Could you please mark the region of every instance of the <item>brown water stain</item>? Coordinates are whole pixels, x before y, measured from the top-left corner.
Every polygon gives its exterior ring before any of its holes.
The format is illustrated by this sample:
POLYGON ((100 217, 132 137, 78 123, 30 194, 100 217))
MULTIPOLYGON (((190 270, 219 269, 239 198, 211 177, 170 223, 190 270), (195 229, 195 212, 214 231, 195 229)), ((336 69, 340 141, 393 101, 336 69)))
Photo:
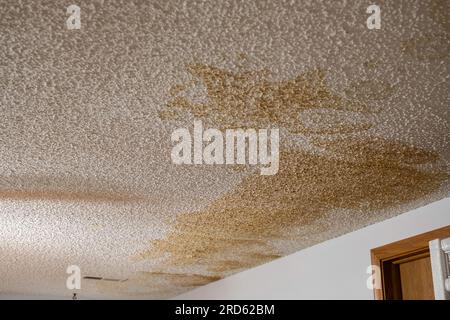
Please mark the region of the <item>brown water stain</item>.
POLYGON ((186 267, 190 268, 204 266, 218 275, 224 275, 230 271, 252 267, 272 260, 280 255, 271 243, 278 239, 291 239, 289 231, 296 227, 307 227, 312 234, 320 226, 322 218, 331 210, 350 209, 356 214, 370 212, 397 206, 422 197, 436 190, 449 176, 444 169, 422 170, 417 167, 422 164, 437 164, 440 158, 437 154, 406 144, 379 139, 357 140, 346 139, 326 143, 329 150, 335 153, 336 158, 310 154, 305 152, 289 150, 282 153, 282 165, 278 174, 274 176, 262 177, 255 175, 250 176, 233 190, 200 212, 182 214, 178 216, 172 232, 164 239, 153 241, 149 250, 141 254, 141 258, 146 259, 156 258, 169 254, 168 260, 160 267, 186 267))
POLYGON ((363 116, 373 114, 372 110, 363 102, 341 96, 333 93, 327 85, 324 71, 319 69, 305 72, 292 79, 280 81, 269 81, 270 73, 266 70, 233 72, 215 67, 197 63, 188 65, 186 70, 197 80, 174 86, 170 91, 172 98, 165 109, 160 111, 161 120, 182 119, 186 111, 197 117, 222 129, 229 128, 266 127, 275 124, 288 130, 292 133, 315 134, 363 131, 369 129, 371 124, 367 122, 355 124, 349 124, 338 121, 323 123, 321 128, 310 128, 300 120, 301 113, 310 110, 319 110, 355 112, 363 116), (207 102, 196 102, 183 95, 185 89, 193 86, 193 82, 200 84, 206 89, 207 102))
MULTIPOLYGON (((347 218, 355 221, 360 214, 376 214, 381 210, 397 207, 435 192, 449 177, 446 166, 437 153, 398 141, 393 141, 365 136, 357 137, 347 134, 369 129, 372 125, 371 121, 342 124, 338 121, 330 122, 323 116, 325 124, 321 130, 313 130, 302 122, 298 116, 304 111, 322 109, 330 113, 337 111, 356 113, 363 116, 373 113, 364 101, 388 97, 396 89, 385 82, 368 82, 349 87, 345 97, 332 92, 326 84, 324 71, 318 70, 308 71, 290 80, 276 82, 268 81, 268 71, 253 71, 233 72, 200 64, 192 64, 188 70, 206 88, 207 102, 194 102, 182 95, 182 90, 178 90, 166 109, 174 118, 187 111, 219 128, 280 126, 288 129, 289 133, 320 134, 313 140, 325 153, 319 154, 282 147, 279 173, 273 176, 249 175, 232 190, 199 212, 187 212, 178 216, 172 230, 165 238, 151 242, 147 251, 140 253, 140 259, 154 259, 167 256, 166 261, 160 264, 158 268, 184 270, 203 269, 219 277, 273 260, 282 255, 274 244, 278 239, 297 243, 297 250, 313 244, 315 240, 305 240, 310 235, 325 231, 330 228, 327 217, 330 212, 342 211, 349 212, 347 218), (329 133, 340 135, 330 138, 329 133)), ((337 235, 346 231, 345 226, 339 227, 340 221, 334 221, 333 234, 337 235)))

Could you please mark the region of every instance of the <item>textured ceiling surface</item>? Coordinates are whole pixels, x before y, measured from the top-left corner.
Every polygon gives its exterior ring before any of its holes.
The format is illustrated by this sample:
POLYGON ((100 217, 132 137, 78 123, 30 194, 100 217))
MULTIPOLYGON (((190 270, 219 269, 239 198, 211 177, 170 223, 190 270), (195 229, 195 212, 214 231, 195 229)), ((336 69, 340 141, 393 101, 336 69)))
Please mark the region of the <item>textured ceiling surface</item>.
POLYGON ((381 30, 369 30, 366 25, 368 1, 34 1, 0 0, 0 295, 17 294, 70 297, 73 292, 66 289, 67 265, 80 265, 82 275, 119 279, 127 281, 83 280, 80 298, 162 298, 169 297, 428 203, 449 196, 450 1, 377 1, 381 8, 381 30), (275 176, 262 176, 251 166, 174 165, 171 161, 171 132, 180 127, 192 127, 194 119, 201 119, 205 126, 217 128, 280 128, 280 170, 275 176), (67 6, 74 3, 81 7, 81 30, 66 29, 67 6))

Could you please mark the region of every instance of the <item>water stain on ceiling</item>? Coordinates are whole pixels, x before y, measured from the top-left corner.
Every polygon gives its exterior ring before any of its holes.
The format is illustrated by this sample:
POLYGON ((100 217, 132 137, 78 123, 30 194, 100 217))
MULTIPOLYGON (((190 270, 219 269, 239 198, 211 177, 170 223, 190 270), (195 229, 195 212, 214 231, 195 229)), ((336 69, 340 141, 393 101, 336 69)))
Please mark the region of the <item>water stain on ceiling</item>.
MULTIPOLYGON (((237 73, 202 64, 188 65, 187 70, 196 80, 185 85, 175 85, 170 91, 173 96, 166 109, 160 112, 161 119, 175 119, 183 118, 183 111, 188 112, 214 126, 222 129, 233 128, 264 128, 271 125, 277 125, 287 129, 290 133, 307 134, 313 133, 318 134, 341 133, 369 129, 370 123, 356 123, 350 124, 337 120, 332 123, 324 124, 323 128, 317 129, 307 128, 302 121, 302 112, 308 110, 329 110, 352 111, 363 115, 371 112, 361 98, 361 102, 335 94, 325 84, 325 72, 321 70, 308 71, 290 80, 275 82, 268 80, 268 70, 246 71, 237 73), (181 95, 186 90, 197 83, 205 87, 207 103, 196 103, 181 95)), ((373 93, 370 87, 365 90, 373 94, 383 94, 392 88, 387 85, 381 88, 377 87, 373 93)), ((377 82, 372 85, 377 86, 377 82)))
MULTIPOLYGON (((369 113, 369 106, 333 93, 326 86, 323 73, 316 70, 280 83, 271 83, 260 77, 262 72, 235 73, 199 64, 189 67, 189 72, 199 78, 197 84, 206 86, 207 104, 194 104, 186 98, 175 97, 163 114, 163 120, 169 114, 171 119, 187 111, 199 118, 210 122, 213 127, 230 128, 246 128, 250 122, 256 129, 277 125, 292 134, 314 135, 339 134, 338 138, 316 142, 324 153, 317 155, 286 147, 281 152, 281 168, 279 173, 272 177, 258 177, 254 175, 247 177, 230 192, 214 202, 203 211, 178 215, 173 231, 165 239, 152 242, 150 250, 142 254, 142 258, 154 258, 169 253, 165 267, 201 266, 218 275, 223 276, 230 272, 251 267, 271 260, 282 255, 270 243, 274 240, 289 238, 298 241, 298 248, 305 248, 305 238, 289 234, 289 230, 299 226, 306 227, 312 232, 322 229, 322 219, 329 211, 343 209, 350 210, 349 217, 365 212, 374 212, 417 199, 437 190, 449 177, 445 163, 437 153, 400 142, 370 137, 356 137, 344 134, 370 129, 371 122, 342 125, 337 121, 321 124, 328 129, 308 130, 301 121, 302 111, 309 109, 342 110, 369 113), (429 165, 429 169, 420 169, 425 165, 429 165), (291 115, 300 115, 297 119, 291 115)), ((351 87, 351 92, 363 101, 371 101, 371 94, 382 99, 393 90, 391 86, 367 81, 351 87)), ((176 93, 186 87, 176 85, 176 93)))
POLYGON ((73 296, 65 286, 67 265, 79 265, 84 276, 94 275, 106 279, 128 279, 124 281, 83 280, 79 297, 163 298, 175 295, 291 253, 448 196, 450 192, 449 36, 448 1, 382 1, 383 28, 373 32, 365 27, 365 5, 358 1, 306 1, 300 5, 279 1, 247 1, 240 3, 221 1, 195 2, 182 7, 178 1, 77 1, 82 10, 82 29, 75 31, 65 30, 66 9, 47 0, 37 3, 6 1, 1 7, 0 64, 1 109, 0 138, 0 294, 73 296), (281 128, 280 170, 276 176, 261 176, 248 166, 176 166, 170 162, 170 133, 178 127, 192 127, 194 119, 202 120, 206 128, 281 128), (414 29, 406 21, 415 21, 414 29))

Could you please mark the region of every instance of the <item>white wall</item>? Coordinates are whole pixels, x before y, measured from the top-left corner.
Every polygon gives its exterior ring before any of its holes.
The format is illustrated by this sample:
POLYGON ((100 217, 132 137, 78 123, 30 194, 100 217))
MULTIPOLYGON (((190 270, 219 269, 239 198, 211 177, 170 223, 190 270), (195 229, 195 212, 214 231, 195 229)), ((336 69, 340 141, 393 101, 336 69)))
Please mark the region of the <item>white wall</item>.
POLYGON ((373 299, 373 292, 367 288, 366 283, 369 275, 365 273, 367 268, 371 263, 370 256, 370 250, 376 247, 445 226, 450 225, 450 197, 441 200, 393 218, 328 241, 322 243, 258 267, 242 272, 221 280, 196 289, 175 298, 178 299, 373 299))

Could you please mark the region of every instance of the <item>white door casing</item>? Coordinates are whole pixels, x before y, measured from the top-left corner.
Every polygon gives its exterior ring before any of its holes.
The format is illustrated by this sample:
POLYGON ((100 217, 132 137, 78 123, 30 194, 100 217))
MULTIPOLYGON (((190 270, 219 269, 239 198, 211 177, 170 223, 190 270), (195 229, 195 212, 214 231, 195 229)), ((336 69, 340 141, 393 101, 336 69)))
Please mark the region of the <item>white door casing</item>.
POLYGON ((430 254, 431 258, 433 281, 435 297, 436 300, 450 300, 450 238, 443 239, 436 239, 429 242, 430 254))

